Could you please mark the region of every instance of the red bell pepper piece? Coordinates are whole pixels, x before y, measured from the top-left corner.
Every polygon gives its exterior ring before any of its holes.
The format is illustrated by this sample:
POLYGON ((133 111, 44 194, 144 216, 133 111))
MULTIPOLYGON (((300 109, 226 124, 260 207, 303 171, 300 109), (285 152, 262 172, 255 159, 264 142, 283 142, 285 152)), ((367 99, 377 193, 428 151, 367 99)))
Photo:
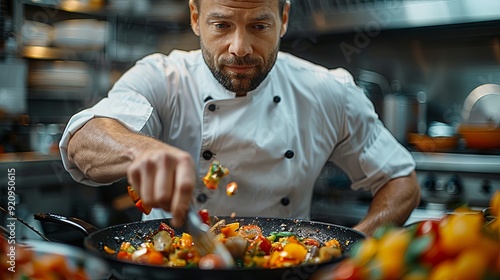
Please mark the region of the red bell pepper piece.
POLYGON ((116 256, 118 259, 127 260, 131 260, 131 256, 132 254, 125 251, 119 251, 116 256))
POLYGON ((143 204, 141 199, 138 199, 140 200, 135 203, 136 206, 139 210, 147 215, 150 214, 150 213, 152 209, 151 207, 147 207, 147 206, 143 204))
POLYGON ((198 212, 203 223, 204 223, 210 226, 210 217, 207 209, 201 209, 203 210, 199 210, 198 212))
POLYGON ((260 241, 258 246, 261 251, 265 253, 265 255, 269 255, 272 247, 270 240, 269 240, 265 237, 262 235, 260 235, 259 238, 260 241))
POLYGON ((163 222, 161 222, 159 228, 159 230, 163 230, 168 232, 170 236, 170 237, 174 237, 175 233, 175 231, 169 226, 165 223, 163 222))
POLYGON ((135 204, 139 199, 140 201, 140 197, 132 186, 128 186, 127 189, 129 196, 135 204))
POLYGON ((152 208, 147 206, 143 204, 141 199, 139 195, 132 186, 128 186, 127 188, 129 196, 135 204, 136 206, 139 210, 147 215, 151 213, 152 208))

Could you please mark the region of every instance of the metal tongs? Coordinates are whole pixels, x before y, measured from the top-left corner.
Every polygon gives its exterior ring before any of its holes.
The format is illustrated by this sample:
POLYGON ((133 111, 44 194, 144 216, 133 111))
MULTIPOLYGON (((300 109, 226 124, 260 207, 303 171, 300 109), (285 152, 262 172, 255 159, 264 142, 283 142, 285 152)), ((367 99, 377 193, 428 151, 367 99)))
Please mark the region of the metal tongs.
POLYGON ((210 254, 218 255, 223 263, 223 268, 230 268, 234 266, 234 261, 231 254, 225 246, 221 241, 217 240, 210 230, 210 228, 207 224, 203 223, 199 215, 196 211, 191 204, 189 210, 187 214, 187 228, 193 239, 195 247, 198 249, 199 253, 203 256, 210 254))

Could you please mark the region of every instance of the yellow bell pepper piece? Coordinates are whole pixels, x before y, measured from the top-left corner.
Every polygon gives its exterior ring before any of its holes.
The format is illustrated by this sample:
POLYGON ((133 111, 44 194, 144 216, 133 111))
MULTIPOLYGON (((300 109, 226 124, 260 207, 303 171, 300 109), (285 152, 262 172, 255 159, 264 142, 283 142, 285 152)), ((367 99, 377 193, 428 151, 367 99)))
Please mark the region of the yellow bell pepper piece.
POLYGON ((227 224, 227 225, 221 228, 221 233, 223 233, 226 237, 230 237, 238 235, 237 230, 239 229, 240 225, 238 222, 234 222, 234 223, 227 224))
POLYGON ((280 254, 283 256, 288 259, 292 259, 298 261, 296 262, 301 263, 305 258, 307 253, 307 249, 302 245, 298 243, 289 243, 284 246, 283 252, 286 254, 280 254))

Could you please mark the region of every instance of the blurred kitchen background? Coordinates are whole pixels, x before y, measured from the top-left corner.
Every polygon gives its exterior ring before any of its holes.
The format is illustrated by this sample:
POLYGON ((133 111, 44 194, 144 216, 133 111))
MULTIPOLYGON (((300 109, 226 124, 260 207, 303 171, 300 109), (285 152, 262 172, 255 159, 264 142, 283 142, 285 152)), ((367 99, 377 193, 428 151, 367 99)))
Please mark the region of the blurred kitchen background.
MULTIPOLYGON (((438 217, 458 204, 466 203, 477 208, 485 208, 493 191, 500 188, 500 133, 494 129, 482 138, 491 141, 486 144, 474 144, 458 131, 459 125, 468 121, 469 115, 464 115, 479 98, 488 95, 489 117, 480 112, 478 119, 499 125, 500 91, 494 85, 500 84, 500 0, 292 0, 291 16, 288 34, 282 40, 281 49, 330 68, 343 67, 350 71, 372 101, 381 119, 401 143, 412 152, 417 162, 417 172, 422 189, 423 198, 420 206, 411 216, 409 222, 420 219, 438 217), (486 84, 481 93, 471 94, 475 89, 486 84)), ((125 180, 99 189, 75 183, 63 169, 57 148, 61 133, 72 114, 95 103, 104 96, 114 83, 137 59, 154 52, 168 53, 173 49, 193 50, 199 47, 198 39, 190 30, 188 0, 0 0, 0 171, 0 205, 6 205, 7 168, 16 168, 17 215, 36 225, 31 217, 34 212, 52 212, 82 218, 100 227, 138 219, 140 215, 127 201, 125 180)), ((334 165, 328 163, 314 187, 312 219, 350 226, 355 224, 367 210, 371 194, 351 191, 349 179, 334 165)), ((67 242, 79 238, 76 233, 57 226, 37 225, 50 237, 67 242)), ((24 229, 19 229, 19 237, 32 235, 24 229)), ((0 212, 3 222, 7 217, 0 212)))

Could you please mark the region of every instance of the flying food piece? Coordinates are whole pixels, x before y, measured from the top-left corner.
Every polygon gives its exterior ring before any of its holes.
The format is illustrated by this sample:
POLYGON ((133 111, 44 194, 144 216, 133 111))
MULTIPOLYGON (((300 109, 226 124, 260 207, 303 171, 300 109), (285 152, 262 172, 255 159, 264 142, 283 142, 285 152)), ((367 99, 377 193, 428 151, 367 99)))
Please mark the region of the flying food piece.
MULTIPOLYGON (((203 181, 206 187, 213 190, 217 189, 220 182, 222 178, 229 174, 229 170, 218 161, 213 161, 207 173, 203 178, 203 181)), ((236 194, 238 190, 238 186, 236 182, 231 182, 226 185, 226 192, 227 196, 232 196, 236 194)))
POLYGON ((226 187, 226 192, 227 196, 231 196, 235 195, 238 191, 238 186, 236 182, 230 182, 226 187))
POLYGON ((203 178, 203 182, 207 188, 214 190, 218 187, 220 180, 225 176, 229 174, 229 170, 225 167, 221 165, 219 161, 213 161, 209 168, 209 169, 207 173, 203 178))

